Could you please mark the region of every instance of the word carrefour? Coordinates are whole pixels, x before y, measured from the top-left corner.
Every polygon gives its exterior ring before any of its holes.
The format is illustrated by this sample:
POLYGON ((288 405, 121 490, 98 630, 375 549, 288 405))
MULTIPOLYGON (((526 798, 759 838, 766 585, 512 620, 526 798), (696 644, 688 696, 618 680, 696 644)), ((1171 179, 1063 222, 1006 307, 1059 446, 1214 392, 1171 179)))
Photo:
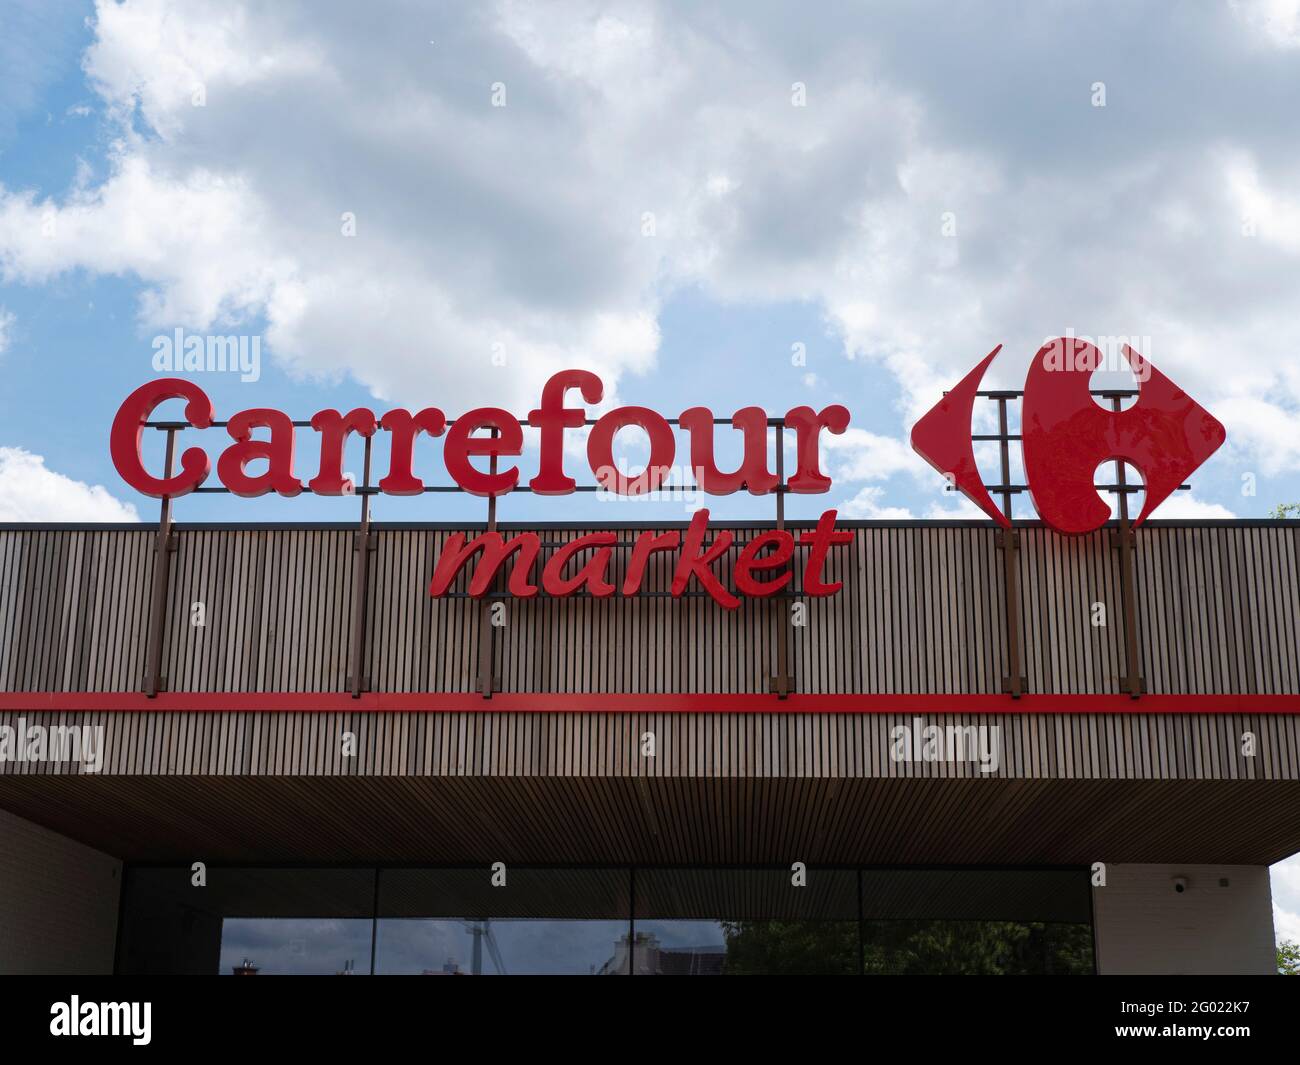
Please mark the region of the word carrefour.
MULTIPOLYGON (((574 493, 578 483, 565 470, 564 430, 585 427, 588 413, 581 405, 566 405, 573 390, 588 404, 599 404, 605 391, 600 377, 590 371, 565 369, 544 384, 539 404, 523 421, 502 408, 482 407, 450 419, 438 408, 391 410, 381 416, 366 408, 318 411, 309 421, 320 439, 314 475, 304 483, 296 472, 295 425, 287 413, 260 407, 232 414, 224 425, 230 440, 216 459, 217 478, 231 493, 248 498, 273 492, 292 498, 306 489, 317 495, 348 495, 356 488, 344 471, 344 449, 349 436, 372 437, 381 429, 388 435, 388 466, 376 489, 387 495, 418 495, 427 487, 416 471, 416 443, 420 436, 443 437, 442 462, 454 483, 465 492, 491 498, 517 489, 522 476, 518 464, 497 468, 523 452, 525 423, 538 431, 538 466, 527 487, 539 496, 574 493), (475 465, 473 460, 492 459, 488 472, 475 465)), ((112 425, 110 447, 113 464, 125 482, 147 496, 177 498, 202 486, 212 472, 212 456, 202 447, 190 447, 180 455, 180 471, 157 476, 146 468, 141 447, 143 432, 158 407, 171 400, 185 400, 184 424, 200 430, 218 425, 212 400, 197 383, 165 377, 144 384, 124 400, 112 425)), ((668 419, 647 407, 623 406, 604 413, 591 426, 586 448, 588 465, 604 491, 634 497, 654 492, 664 485, 677 456, 678 440, 668 419), (634 426, 650 441, 647 468, 633 477, 617 467, 613 452, 616 435, 634 426)), ((769 414, 755 405, 734 412, 729 431, 741 433, 742 455, 735 469, 722 471, 715 462, 715 416, 707 407, 690 407, 676 421, 686 434, 696 490, 715 496, 743 491, 760 496, 782 489, 769 464, 769 414)), ((736 544, 726 530, 705 544, 708 510, 701 510, 683 532, 643 533, 635 542, 621 587, 622 595, 636 595, 652 552, 680 551, 671 594, 681 596, 693 576, 723 606, 738 606, 738 599, 718 579, 711 568, 736 544)), ((458 573, 474 556, 480 556, 469 594, 486 595, 500 566, 514 555, 509 587, 513 596, 530 597, 538 592, 530 577, 542 545, 533 533, 505 539, 492 529, 467 544, 462 533, 449 538, 436 565, 430 591, 442 596, 458 573)), ((609 577, 615 533, 594 533, 569 541, 544 564, 540 583, 549 595, 613 595, 615 588, 609 577), (578 553, 595 552, 572 576, 565 569, 578 553)), ((827 493, 832 482, 820 469, 821 433, 843 434, 851 418, 845 406, 831 405, 818 410, 802 405, 787 411, 782 424, 794 433, 795 467, 783 490, 798 493, 827 493)), ((747 595, 768 597, 789 584, 796 539, 785 530, 772 530, 745 542, 733 566, 736 589, 747 595)), ((830 546, 852 542, 852 533, 834 530, 835 511, 826 511, 814 530, 799 538, 809 549, 802 588, 806 595, 832 595, 841 585, 822 582, 821 573, 830 546)))

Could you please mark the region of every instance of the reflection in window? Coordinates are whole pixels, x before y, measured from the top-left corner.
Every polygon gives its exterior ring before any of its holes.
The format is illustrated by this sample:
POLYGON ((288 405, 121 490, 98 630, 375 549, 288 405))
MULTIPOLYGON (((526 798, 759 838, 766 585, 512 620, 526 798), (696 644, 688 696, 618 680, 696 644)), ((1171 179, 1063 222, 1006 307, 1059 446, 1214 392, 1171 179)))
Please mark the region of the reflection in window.
POLYGON ((853 974, 858 971, 857 880, 855 872, 840 870, 809 870, 804 886, 796 886, 788 869, 651 869, 637 872, 635 972, 639 975, 853 974))
POLYGON ((379 920, 375 972, 383 974, 460 975, 580 975, 605 974, 626 940, 627 920, 489 919, 432 919, 392 918, 379 920))
POLYGON ((858 931, 856 922, 839 920, 733 921, 709 921, 688 920, 637 922, 636 975, 732 975, 799 974, 849 975, 857 972, 858 931))
POLYGON ((896 869, 862 871, 863 971, 869 974, 1080 974, 1094 972, 1090 887, 1086 874, 1077 870, 896 869))
POLYGON ((336 919, 226 918, 222 921, 219 970, 222 975, 308 975, 327 974, 350 975, 370 972, 371 919, 336 919))
POLYGON ((1069 974, 1094 972, 1091 890, 1084 870, 886 869, 808 869, 805 882, 797 883, 788 868, 509 868, 504 883, 494 883, 489 868, 208 868, 207 886, 195 887, 189 867, 131 867, 126 870, 117 968, 124 973, 293 974, 370 972, 390 973, 448 975, 543 974, 642 975, 845 974, 1069 974))
POLYGON ((1091 927, 1081 924, 1053 924, 1000 921, 903 920, 864 922, 864 972, 874 975, 946 974, 953 975, 1086 975, 1095 971, 1091 927))
POLYGON ((394 869, 381 872, 375 972, 460 975, 581 974, 626 973, 626 946, 630 906, 628 870, 510 868, 503 885, 494 885, 487 867, 452 869, 394 869))

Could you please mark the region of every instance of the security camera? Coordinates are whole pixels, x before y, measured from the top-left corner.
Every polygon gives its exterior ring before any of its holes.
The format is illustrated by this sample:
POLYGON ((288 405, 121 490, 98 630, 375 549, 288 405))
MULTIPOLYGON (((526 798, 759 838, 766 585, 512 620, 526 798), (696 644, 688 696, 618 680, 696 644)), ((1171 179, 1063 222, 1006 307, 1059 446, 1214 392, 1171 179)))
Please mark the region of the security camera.
POLYGON ((1181 876, 1177 877, 1174 877, 1172 882, 1176 893, 1183 893, 1187 890, 1188 882, 1186 878, 1181 876))

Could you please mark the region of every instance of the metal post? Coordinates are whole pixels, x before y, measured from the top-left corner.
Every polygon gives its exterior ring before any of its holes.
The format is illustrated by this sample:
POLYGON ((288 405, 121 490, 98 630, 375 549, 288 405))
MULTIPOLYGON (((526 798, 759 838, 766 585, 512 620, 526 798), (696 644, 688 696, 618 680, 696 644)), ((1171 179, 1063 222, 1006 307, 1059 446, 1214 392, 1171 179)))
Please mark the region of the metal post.
MULTIPOLYGON (((495 679, 493 674, 495 634, 494 627, 491 623, 491 610, 497 601, 489 597, 480 601, 479 678, 480 691, 483 698, 490 699, 495 689, 495 679)), ((487 531, 495 531, 497 527, 496 513, 497 507, 495 495, 487 495, 487 531)), ((498 457, 494 452, 489 459, 489 473, 495 475, 498 471, 498 457)), ((491 428, 491 435, 495 438, 498 434, 497 428, 491 428)), ((494 579, 493 586, 495 591, 498 581, 494 579)))
POLYGON ((631 976, 635 975, 636 918, 636 868, 633 864, 629 869, 629 918, 628 935, 629 947, 628 970, 627 975, 631 976))
MULTIPOLYGON (((161 674, 163 638, 168 593, 170 554, 175 547, 171 529, 172 499, 165 494, 161 499, 159 523, 156 538, 152 597, 149 631, 148 654, 144 690, 147 697, 154 698, 162 687, 164 679, 161 674)), ((166 436, 165 478, 170 479, 173 474, 175 447, 175 429, 167 428, 166 436)))
MULTIPOLYGON (((1116 483, 1119 487, 1119 528, 1112 536, 1112 548, 1119 550, 1122 608, 1124 617, 1126 665, 1123 686, 1132 699, 1140 698, 1143 686, 1139 666, 1139 654, 1135 597, 1135 537, 1130 525, 1126 475, 1123 462, 1116 459, 1116 483)), ((1117 413, 1122 409, 1121 396, 1111 396, 1112 409, 1117 413)))
POLYGON ((1004 490, 1001 494, 1003 498, 1003 512, 1009 521, 1013 521, 1013 494, 1011 490, 1010 471, 1009 434, 1007 410, 1007 397, 998 396, 996 401, 998 405, 1000 461, 1002 483, 1004 490))
MULTIPOLYGON (((777 667, 775 676, 769 679, 769 690, 774 690, 780 700, 787 698, 791 687, 788 663, 788 630, 789 620, 786 607, 781 597, 773 597, 773 606, 777 627, 777 667)), ((786 483, 784 469, 784 419, 776 419, 776 472, 778 480, 776 491, 776 531, 784 531, 785 510, 784 505, 786 483)))
MULTIPOLYGON (((369 552, 372 547, 369 510, 369 491, 362 491, 360 523, 354 546, 354 592, 352 612, 349 686, 353 698, 359 698, 361 692, 368 689, 368 677, 363 675, 365 660, 364 652, 369 552)), ((372 436, 365 436, 362 489, 370 488, 372 441, 372 436)))
MULTIPOLYGON (((1007 672, 1003 682, 1003 690, 1010 693, 1014 700, 1022 695, 1025 679, 1021 671, 1020 603, 1018 561, 1018 534, 1011 528, 997 531, 997 546, 1002 552, 1004 563, 1004 587, 1007 640, 1007 672)), ((999 395, 996 400, 998 406, 1000 459, 1003 511, 1009 522, 1013 520, 1013 494, 1011 488, 1007 397, 999 395)))

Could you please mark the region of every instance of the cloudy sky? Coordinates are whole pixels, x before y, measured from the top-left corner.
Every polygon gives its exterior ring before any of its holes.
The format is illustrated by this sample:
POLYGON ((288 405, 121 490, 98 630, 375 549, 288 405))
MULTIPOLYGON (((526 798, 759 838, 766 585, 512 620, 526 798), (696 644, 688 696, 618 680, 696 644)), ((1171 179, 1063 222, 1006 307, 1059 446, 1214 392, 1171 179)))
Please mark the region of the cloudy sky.
MULTIPOLYGON (((854 421, 828 457, 834 492, 795 504, 810 514, 829 502, 855 518, 939 517, 970 512, 904 444, 910 423, 997 343, 1006 345, 988 383, 1016 388, 1033 351, 1049 336, 1124 337, 1225 422, 1229 443, 1156 516, 1264 516, 1275 504, 1300 500, 1300 364, 1290 332, 1300 278, 1300 1, 1115 3, 799 5, 656 3, 194 3, 4 0, 0 45, 0 521, 148 519, 154 508, 120 483, 108 460, 107 430, 120 399, 153 374, 154 339, 176 331, 259 338, 259 379, 200 375, 222 416, 247 406, 276 406, 302 417, 322 407, 439 405, 450 414, 483 404, 528 411, 550 372, 571 365, 599 370, 610 399, 664 410, 845 403, 854 421)), ((356 500, 206 498, 184 500, 180 519, 350 517, 356 500)), ((377 518, 476 517, 480 504, 443 497, 378 500, 377 518)), ((554 502, 517 497, 503 503, 502 518, 554 516, 554 502)), ((714 512, 761 517, 771 502, 732 498, 714 512)), ((1291 877, 1287 921, 1300 937, 1300 885, 1291 877)), ((645 518, 681 515, 681 502, 642 503, 645 518)), ((587 497, 566 505, 566 516, 601 505, 587 497)))

